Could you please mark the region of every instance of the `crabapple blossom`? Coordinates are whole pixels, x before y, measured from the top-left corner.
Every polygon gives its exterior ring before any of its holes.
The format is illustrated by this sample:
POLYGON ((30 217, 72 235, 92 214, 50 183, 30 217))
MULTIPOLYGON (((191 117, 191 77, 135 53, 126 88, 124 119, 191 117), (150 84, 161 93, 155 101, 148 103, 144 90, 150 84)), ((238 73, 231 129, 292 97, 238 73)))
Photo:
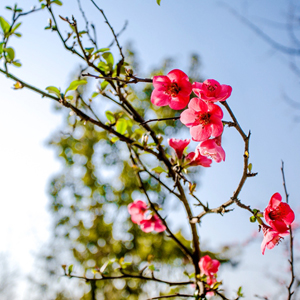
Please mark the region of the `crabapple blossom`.
POLYGON ((210 167, 212 160, 211 159, 206 157, 206 156, 201 155, 200 150, 196 148, 195 152, 193 152, 189 153, 186 157, 186 159, 188 162, 187 166, 195 166, 200 165, 204 167, 210 167))
POLYGON ((180 121, 188 127, 190 127, 190 131, 193 141, 204 141, 212 136, 217 137, 221 135, 223 131, 223 124, 222 122, 223 112, 220 107, 212 103, 207 103, 202 100, 198 98, 193 98, 189 103, 188 108, 182 112, 180 117, 180 121))
POLYGON ((263 232, 264 236, 261 246, 261 249, 263 256, 265 252, 265 248, 272 249, 277 245, 278 245, 281 239, 283 239, 283 236, 285 236, 289 234, 289 231, 286 230, 285 232, 279 232, 276 230, 268 226, 263 224, 262 227, 263 232))
POLYGON ((162 232, 167 229, 166 228, 163 224, 160 218, 155 214, 156 215, 150 215, 140 222, 140 226, 141 230, 147 233, 152 231, 161 232, 162 232))
POLYGON ((218 163, 222 161, 222 160, 225 161, 225 152, 221 145, 221 136, 211 139, 204 141, 196 147, 199 148, 201 154, 205 156, 209 156, 210 157, 218 163))
POLYGON ((219 271, 218 270, 220 263, 218 260, 212 259, 211 258, 209 255, 204 255, 206 256, 201 257, 199 264, 200 270, 201 270, 201 274, 204 274, 211 277, 212 276, 219 271))
POLYGON ((176 110, 180 110, 186 107, 190 99, 190 95, 192 91, 192 85, 189 81, 188 76, 182 71, 178 69, 171 70, 166 76, 162 75, 153 77, 153 83, 154 89, 151 95, 151 102, 155 105, 160 106, 164 106, 169 105, 172 109, 176 110))
POLYGON ((207 79, 202 83, 198 82, 194 82, 192 86, 193 88, 193 92, 201 99, 205 101, 210 102, 224 101, 230 96, 232 91, 232 87, 228 85, 221 85, 218 81, 211 79, 207 79))
POLYGON ((287 203, 281 202, 282 198, 280 194, 276 193, 272 195, 272 196, 269 203, 264 212, 264 217, 267 223, 275 230, 281 233, 281 232, 285 232, 288 228, 289 225, 291 225, 295 218, 295 215, 293 211, 287 203))
POLYGON ((172 138, 167 140, 170 146, 171 147, 175 150, 178 158, 181 159, 182 157, 183 152, 185 148, 189 145, 190 141, 190 139, 186 139, 182 140, 180 139, 172 138))
POLYGON ((129 204, 128 207, 128 211, 131 216, 131 218, 132 222, 139 225, 144 218, 144 216, 147 210, 147 204, 144 202, 140 200, 135 200, 134 202, 129 204))

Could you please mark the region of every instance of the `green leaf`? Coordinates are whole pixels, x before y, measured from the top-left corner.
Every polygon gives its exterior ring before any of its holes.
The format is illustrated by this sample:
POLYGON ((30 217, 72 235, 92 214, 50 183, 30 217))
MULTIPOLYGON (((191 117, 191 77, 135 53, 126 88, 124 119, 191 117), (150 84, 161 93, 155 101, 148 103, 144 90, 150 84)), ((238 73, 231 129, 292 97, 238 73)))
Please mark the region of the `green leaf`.
POLYGON ((15 53, 13 49, 14 48, 9 47, 7 48, 2 49, 5 50, 3 51, 7 53, 7 57, 9 61, 13 61, 15 57, 15 53))
POLYGON ((126 120, 121 118, 121 119, 118 120, 116 126, 116 131, 119 133, 123 135, 126 131, 127 127, 127 122, 126 120))
POLYGON ((67 89, 66 88, 65 95, 68 91, 75 90, 81 85, 83 85, 87 84, 87 81, 86 80, 76 80, 72 82, 71 83, 67 89))
POLYGON ((60 90, 57 88, 53 86, 49 86, 45 88, 47 89, 46 90, 50 93, 54 94, 58 97, 60 98, 61 96, 60 90))
POLYGON ((151 266, 150 264, 148 268, 150 269, 148 270, 155 271, 155 267, 152 263, 151 266))
POLYGON ((106 72, 110 70, 110 68, 105 62, 101 61, 100 61, 98 65, 98 68, 102 71, 106 73, 106 72))
POLYGON ((20 37, 23 35, 20 33, 14 33, 15 36, 20 37))
POLYGON ((157 0, 157 4, 160 5, 161 1, 162 0, 157 0))
POLYGON ((252 167, 252 163, 249 163, 248 168, 248 169, 251 174, 252 167))
POLYGON ((9 10, 12 10, 12 7, 6 6, 5 8, 9 10))
POLYGON ((101 52, 109 51, 111 49, 109 48, 100 48, 102 49, 98 49, 97 52, 96 50, 94 54, 101 52))
POLYGON ((94 49, 94 47, 90 47, 92 48, 85 48, 85 51, 90 55, 93 53, 94 49))
POLYGON ((0 17, 0 25, 4 33, 4 34, 8 33, 10 28, 10 24, 2 17, 0 17))
POLYGON ((58 5, 61 6, 63 5, 61 1, 58 0, 54 0, 50 3, 54 4, 53 3, 58 5))
POLYGON ((250 218, 250 222, 255 223, 256 221, 256 217, 255 216, 251 216, 250 218))
POLYGON ((164 172, 167 173, 161 166, 156 166, 158 167, 156 167, 151 170, 157 173, 160 174, 164 172))
POLYGON ((102 57, 106 60, 107 64, 110 68, 111 70, 112 68, 114 63, 114 59, 112 53, 110 52, 106 52, 102 54, 102 57))
POLYGON ((73 269, 73 265, 70 265, 68 268, 68 275, 71 275, 73 269))
POLYGON ((13 61, 12 64, 17 67, 21 67, 23 65, 17 60, 15 61, 13 61))
POLYGON ((111 140, 112 143, 114 143, 119 140, 119 138, 115 136, 115 138, 114 136, 111 140))
POLYGON ((15 32, 16 29, 19 28, 22 23, 20 23, 22 22, 18 23, 15 25, 11 31, 11 32, 15 32))
POLYGON ((240 297, 244 297, 244 294, 242 292, 242 286, 240 286, 237 292, 237 295, 240 297))
POLYGON ((112 112, 108 111, 106 111, 105 114, 107 118, 111 123, 115 123, 116 120, 114 114, 112 112))
POLYGON ((98 96, 100 94, 97 92, 93 92, 92 96, 90 97, 94 98, 98 96))
POLYGON ((107 88, 108 82, 104 80, 101 84, 101 86, 100 86, 102 91, 105 90, 106 86, 107 88))
POLYGON ((4 42, 0 43, 0 54, 4 53, 3 52, 3 48, 4 50, 3 45, 4 47, 4 42))
POLYGON ((222 283, 223 282, 217 282, 215 283, 214 284, 212 288, 212 289, 216 290, 222 283))

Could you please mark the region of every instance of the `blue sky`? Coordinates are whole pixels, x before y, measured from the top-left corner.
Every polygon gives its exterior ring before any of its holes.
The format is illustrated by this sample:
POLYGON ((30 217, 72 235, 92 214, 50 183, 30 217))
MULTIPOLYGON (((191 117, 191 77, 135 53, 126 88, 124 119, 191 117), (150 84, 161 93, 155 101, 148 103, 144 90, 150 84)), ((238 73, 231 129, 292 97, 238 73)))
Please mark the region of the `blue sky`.
MULTIPOLYGON (((300 168, 299 147, 299 125, 294 118, 300 113, 284 102, 283 94, 287 94, 295 100, 299 94, 299 78, 290 70, 290 57, 273 49, 229 12, 224 3, 229 4, 264 30, 279 42, 290 43, 284 25, 290 17, 289 1, 247 1, 243 0, 219 1, 184 1, 162 0, 160 8, 154 0, 96 1, 104 10, 115 30, 119 31, 128 19, 128 27, 120 38, 122 46, 131 41, 142 65, 141 75, 145 75, 152 67, 157 66, 167 57, 173 57, 177 63, 177 67, 187 72, 188 58, 191 53, 199 53, 202 63, 201 75, 205 78, 212 78, 233 87, 233 93, 228 101, 245 131, 251 130, 250 156, 254 171, 260 174, 248 180, 240 196, 243 202, 257 208, 264 209, 273 193, 279 192, 283 195, 282 181, 280 172, 281 160, 284 160, 287 183, 292 207, 298 208, 300 168)), ((0 75, 2 116, 0 120, 2 131, 1 164, 4 175, 1 184, 3 205, 0 213, 1 243, 0 250, 10 254, 12 262, 21 266, 24 275, 29 271, 34 259, 32 255, 49 236, 50 218, 47 212, 48 199, 46 193, 50 176, 59 170, 59 164, 51 150, 45 146, 48 136, 60 125, 60 116, 54 112, 51 101, 24 89, 20 91, 12 90, 13 82, 0 75), (22 255, 18 251, 19 247, 23 248, 22 255)), ((24 36, 11 42, 24 66, 20 69, 11 67, 10 72, 42 89, 50 85, 66 88, 72 73, 78 66, 77 58, 65 52, 55 33, 43 30, 49 17, 45 11, 25 18, 19 30, 24 36)), ((222 144, 226 152, 226 163, 215 164, 202 175, 202 185, 197 194, 214 206, 219 205, 229 199, 237 185, 242 172, 242 163, 243 144, 233 128, 226 128, 222 144)), ((245 251, 246 260, 239 273, 231 274, 224 269, 224 280, 230 292, 243 284, 249 300, 254 286, 263 293, 268 291, 271 281, 261 282, 260 276, 263 271, 258 266, 264 267, 276 259, 280 267, 287 264, 282 257, 283 249, 280 245, 262 257, 259 241, 245 251), (250 270, 245 274, 245 268, 250 270)), ((249 222, 249 213, 236 209, 232 214, 225 216, 206 216, 200 229, 201 239, 215 249, 221 244, 245 239, 258 227, 249 222)), ((88 17, 98 26, 98 42, 105 47, 111 42, 111 35, 101 16, 89 1, 82 1, 88 17)), ((81 18, 76 0, 67 0, 63 7, 54 7, 57 13, 65 16, 81 18)), ((18 4, 26 10, 39 1, 20 0, 18 4)), ((4 7, 9 1, 0 7, 0 15, 10 16, 4 7)), ((179 225, 172 223, 174 228, 179 225)))

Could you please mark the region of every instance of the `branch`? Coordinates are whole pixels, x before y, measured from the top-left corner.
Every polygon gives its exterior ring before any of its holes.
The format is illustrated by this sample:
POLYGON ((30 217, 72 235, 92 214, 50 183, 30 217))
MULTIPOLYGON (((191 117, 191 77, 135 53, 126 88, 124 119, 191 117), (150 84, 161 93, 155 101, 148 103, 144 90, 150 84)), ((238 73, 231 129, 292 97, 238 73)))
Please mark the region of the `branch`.
MULTIPOLYGON (((167 223, 166 223, 165 219, 161 217, 152 201, 151 200, 148 194, 140 175, 138 170, 138 172, 136 172, 137 177, 140 187, 144 193, 150 205, 151 209, 155 212, 162 222, 166 228, 166 229, 170 236, 178 245, 186 256, 193 262, 193 258, 192 254, 189 249, 184 246, 177 238, 172 232, 169 228, 167 223)), ((138 165, 137 164, 131 152, 131 146, 128 145, 131 160, 134 165, 138 165)))
POLYGON ((239 183, 237 188, 230 199, 218 207, 212 209, 208 209, 203 211, 198 215, 189 219, 191 223, 195 223, 200 222, 201 218, 205 215, 209 213, 218 213, 223 214, 232 210, 225 209, 235 203, 240 207, 249 211, 253 213, 250 207, 242 204, 238 197, 248 177, 252 177, 257 175, 257 173, 248 172, 249 152, 249 141, 251 133, 250 132, 246 135, 239 124, 237 119, 226 101, 221 102, 224 106, 228 112, 230 116, 233 121, 233 123, 230 122, 230 126, 234 126, 241 136, 244 142, 244 163, 242 176, 239 183))
POLYGON ((161 118, 151 119, 144 122, 139 125, 141 125, 146 124, 150 122, 158 121, 173 120, 175 121, 176 120, 180 119, 180 115, 179 117, 175 117, 161 118))
POLYGON ((88 73, 85 74, 82 74, 82 76, 86 76, 95 78, 99 79, 108 80, 114 80, 120 82, 122 82, 128 84, 135 84, 139 82, 153 83, 152 82, 154 81, 151 79, 144 78, 140 78, 130 75, 132 76, 127 76, 133 79, 130 81, 117 77, 99 76, 88 73))
MULTIPOLYGON (((294 291, 292 291, 292 287, 295 280, 294 265, 294 257, 293 248, 294 250, 293 243, 293 239, 292 229, 291 225, 289 225, 290 235, 290 257, 289 261, 291 274, 291 280, 289 286, 287 286, 288 294, 287 300, 291 300, 292 296, 294 293, 294 291)), ((286 203, 288 203, 289 195, 287 191, 285 176, 284 169, 284 162, 282 161, 281 171, 282 175, 283 183, 286 199, 286 203)))
POLYGON ((113 280, 130 278, 143 280, 159 282, 159 283, 163 283, 167 284, 171 286, 175 286, 193 284, 193 282, 192 281, 180 282, 173 282, 157 279, 159 278, 151 277, 147 277, 140 275, 127 274, 123 273, 123 275, 119 276, 104 276, 102 273, 101 276, 103 277, 99 278, 88 278, 84 276, 80 276, 68 274, 63 275, 70 278, 72 278, 82 279, 88 282, 89 281, 96 281, 113 280))
POLYGON ((158 299, 168 298, 183 297, 188 298, 190 297, 195 298, 195 296, 194 295, 184 294, 177 293, 170 295, 160 296, 149 298, 147 298, 147 300, 151 300, 158 299))

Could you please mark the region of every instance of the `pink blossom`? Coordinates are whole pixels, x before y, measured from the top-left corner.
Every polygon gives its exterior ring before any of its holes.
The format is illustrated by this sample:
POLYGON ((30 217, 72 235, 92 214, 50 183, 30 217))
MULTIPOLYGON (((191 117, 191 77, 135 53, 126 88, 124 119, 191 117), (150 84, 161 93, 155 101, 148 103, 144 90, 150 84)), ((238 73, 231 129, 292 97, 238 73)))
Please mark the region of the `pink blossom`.
POLYGON ((205 80, 203 83, 195 82, 193 84, 193 92, 201 99, 205 101, 210 102, 224 101, 230 96, 232 91, 232 87, 228 85, 220 85, 218 81, 211 79, 207 79, 209 80, 205 80))
POLYGON ((201 257, 199 264, 200 270, 201 270, 201 274, 204 274, 210 277, 211 277, 216 273, 218 272, 218 269, 220 265, 220 263, 218 260, 212 259, 211 259, 209 255, 204 255, 206 256, 201 257))
POLYGON ((135 200, 134 202, 129 204, 128 207, 128 211, 131 216, 131 218, 132 222, 136 224, 140 224, 143 219, 144 219, 144 215, 147 210, 147 204, 144 202, 140 200, 135 200))
POLYGON ((182 157, 183 152, 185 148, 189 145, 190 141, 190 139, 186 139, 182 140, 180 139, 172 138, 168 140, 169 145, 175 150, 178 158, 181 159, 182 157))
POLYGON ((221 145, 221 136, 220 136, 213 139, 211 139, 204 141, 200 144, 198 146, 202 155, 211 157, 213 159, 218 163, 222 161, 222 160, 225 161, 225 152, 221 145))
POLYGON ((160 218, 156 215, 149 215, 149 216, 140 222, 140 226, 141 230, 147 233, 153 231, 161 232, 165 230, 166 230, 166 228, 163 224, 160 218))
POLYGON ((190 128, 190 132, 192 137, 194 141, 202 141, 206 140, 212 136, 217 137, 221 135, 223 131, 223 126, 222 121, 223 113, 220 107, 212 103, 207 103, 202 100, 198 98, 193 98, 189 103, 188 108, 181 113, 180 119, 183 124, 190 128))
POLYGON ((210 166, 213 161, 205 156, 201 155, 200 150, 196 148, 195 152, 193 152, 189 153, 186 157, 186 159, 188 162, 188 166, 196 166, 200 165, 204 167, 210 167, 210 166))
POLYGON ((277 245, 278 245, 281 239, 283 239, 283 236, 285 236, 289 234, 289 232, 287 231, 279 233, 279 232, 272 228, 266 225, 262 225, 262 228, 264 236, 261 246, 261 249, 263 256, 265 252, 265 248, 272 249, 277 245))
POLYGON ((274 229, 279 232, 284 232, 287 230, 289 225, 291 225, 295 218, 295 215, 293 211, 287 203, 281 202, 282 198, 280 194, 279 193, 275 193, 271 198, 269 203, 264 212, 264 217, 267 223, 274 229))
POLYGON ((188 77, 185 73, 178 69, 170 71, 166 76, 154 76, 153 83, 154 89, 151 96, 151 102, 155 105, 160 106, 164 106, 169 105, 172 109, 176 110, 180 110, 186 107, 190 99, 190 95, 192 91, 192 85, 189 81, 188 77))

